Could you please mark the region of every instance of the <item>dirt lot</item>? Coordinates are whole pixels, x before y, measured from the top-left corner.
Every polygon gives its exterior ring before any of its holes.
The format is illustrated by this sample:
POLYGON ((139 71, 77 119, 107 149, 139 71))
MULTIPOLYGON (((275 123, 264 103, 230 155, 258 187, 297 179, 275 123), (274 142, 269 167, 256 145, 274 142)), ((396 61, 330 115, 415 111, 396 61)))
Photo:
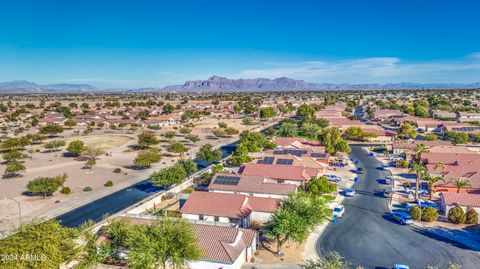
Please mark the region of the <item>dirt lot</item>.
POLYGON ((255 256, 258 261, 263 264, 290 263, 299 263, 303 262, 302 254, 305 248, 304 244, 299 244, 292 242, 288 242, 283 246, 283 250, 284 255, 281 257, 275 255, 276 247, 275 242, 268 242, 268 241, 258 247, 257 252, 255 256))
MULTIPOLYGON (((40 145, 31 147, 35 150, 39 148, 39 152, 35 152, 32 157, 24 160, 25 171, 21 172, 21 177, 12 178, 0 180, 0 232, 18 225, 18 207, 14 201, 3 198, 12 197, 20 202, 23 222, 30 220, 51 210, 68 201, 87 197, 93 193, 107 189, 104 185, 109 179, 115 185, 129 179, 146 179, 152 172, 170 165, 180 158, 180 156, 167 153, 168 140, 159 135, 167 131, 174 130, 174 126, 162 128, 156 132, 163 142, 157 146, 163 153, 164 157, 160 163, 154 164, 151 168, 142 170, 132 169, 132 163, 138 151, 134 150, 131 146, 136 144, 136 135, 142 131, 140 130, 132 134, 122 134, 118 130, 111 134, 102 134, 102 130, 96 130, 93 134, 86 136, 73 134, 70 130, 64 134, 66 138, 57 138, 64 139, 68 142, 72 140, 82 140, 87 146, 102 147, 110 156, 100 156, 93 170, 84 169, 84 160, 64 155, 65 151, 61 150, 54 152, 47 151, 40 145), (24 195, 27 183, 38 176, 55 176, 66 172, 69 176, 64 185, 70 188, 72 192, 68 195, 56 193, 51 197, 43 198, 24 195), (83 190, 87 186, 92 188, 93 192, 84 192, 83 190), (113 173, 114 168, 121 168, 121 173, 113 173)), ((224 119, 210 118, 205 120, 194 122, 195 126, 191 133, 198 135, 201 140, 194 144, 188 141, 179 132, 174 139, 183 142, 190 148, 185 157, 193 157, 202 145, 208 143, 216 146, 234 138, 239 135, 229 138, 218 138, 213 136, 211 132, 214 127, 218 127, 218 122, 222 121, 242 132, 243 130, 255 128, 259 125, 245 126, 241 124, 242 119, 224 119)), ((6 165, 0 163, 0 173, 4 173, 6 165)))

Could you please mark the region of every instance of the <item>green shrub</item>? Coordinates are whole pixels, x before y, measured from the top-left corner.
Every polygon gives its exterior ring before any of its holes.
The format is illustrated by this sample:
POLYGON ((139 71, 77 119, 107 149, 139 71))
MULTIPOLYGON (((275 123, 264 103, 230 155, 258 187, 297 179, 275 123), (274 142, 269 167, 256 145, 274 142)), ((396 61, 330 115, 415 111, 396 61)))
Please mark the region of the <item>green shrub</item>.
POLYGON ((107 181, 104 185, 105 187, 109 187, 113 186, 113 182, 111 181, 107 181))
POLYGON ((63 194, 70 194, 71 190, 69 187, 63 187, 60 192, 63 194))
POLYGON ((83 190, 84 192, 88 192, 92 191, 92 188, 88 186, 89 187, 85 187, 83 190))
POLYGON ((456 206, 451 208, 448 213, 447 218, 449 221, 455 224, 459 224, 464 223, 465 219, 465 215, 463 209, 459 206, 458 205, 456 206))
POLYGON ((115 173, 121 173, 121 168, 116 168, 112 171, 115 173))
POLYGON ((465 215, 465 219, 464 223, 467 224, 477 224, 478 222, 478 214, 473 208, 469 207, 468 207, 465 215))
POLYGON ((408 213, 414 220, 421 220, 422 218, 422 210, 416 205, 415 205, 411 207, 408 213))
POLYGON ((428 222, 432 222, 437 220, 438 218, 438 213, 436 209, 432 207, 426 207, 422 210, 422 214, 421 217, 422 221, 428 222))

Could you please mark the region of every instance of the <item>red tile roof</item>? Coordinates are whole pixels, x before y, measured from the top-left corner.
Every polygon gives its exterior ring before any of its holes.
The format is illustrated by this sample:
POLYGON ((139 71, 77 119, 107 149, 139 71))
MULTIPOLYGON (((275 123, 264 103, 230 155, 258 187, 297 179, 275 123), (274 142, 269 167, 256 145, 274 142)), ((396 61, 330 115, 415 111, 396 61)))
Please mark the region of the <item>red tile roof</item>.
POLYGON ((261 197, 249 196, 248 199, 248 204, 252 207, 253 211, 260 212, 269 212, 269 213, 273 212, 278 209, 279 205, 281 201, 280 199, 261 197))
MULTIPOLYGON (((264 177, 260 176, 254 176, 238 175, 240 178, 239 184, 235 185, 215 184, 215 179, 211 181, 211 182, 208 188, 210 190, 226 191, 241 192, 263 194, 286 195, 290 193, 295 192, 296 186, 292 184, 286 184, 264 183, 264 177)), ((228 175, 226 174, 217 174, 216 177, 223 175, 228 175)))
POLYGON ((230 264, 234 263, 245 248, 252 245, 255 238, 255 230, 237 228, 195 224, 194 227, 197 237, 197 243, 202 250, 202 260, 208 261, 219 262, 230 264), (240 240, 236 241, 238 236, 241 236, 240 240))
POLYGON ((449 206, 454 205, 456 205, 468 207, 480 207, 480 194, 460 193, 454 193, 446 192, 441 194, 443 198, 444 203, 449 206))
POLYGON ((186 202, 180 210, 181 213, 201 215, 217 216, 233 218, 243 218, 251 213, 252 209, 247 203, 247 197, 243 195, 210 192, 194 191, 189 196, 186 202))
MULTIPOLYGON (((256 233, 255 230, 230 227, 216 226, 212 225, 192 224, 192 227, 196 235, 197 244, 202 251, 202 255, 201 260, 212 262, 217 262, 230 264, 234 263, 245 248, 252 245, 256 237, 256 233), (237 243, 235 239, 239 239, 237 243)), ((150 225, 157 220, 128 217, 122 217, 117 217, 136 224, 150 225)))
POLYGON ((274 165, 262 164, 246 164, 241 168, 239 172, 243 175, 259 176, 263 176, 270 179, 289 180, 296 181, 308 181, 311 177, 316 177, 318 173, 318 169, 310 168, 305 168, 301 166, 285 165, 280 165, 272 164, 274 165))

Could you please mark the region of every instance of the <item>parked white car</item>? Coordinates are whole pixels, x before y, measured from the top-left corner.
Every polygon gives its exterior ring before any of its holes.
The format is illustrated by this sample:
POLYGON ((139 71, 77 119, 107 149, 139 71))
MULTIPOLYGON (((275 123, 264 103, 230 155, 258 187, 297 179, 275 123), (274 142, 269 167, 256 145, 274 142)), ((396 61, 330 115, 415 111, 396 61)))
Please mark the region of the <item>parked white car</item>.
POLYGON ((332 212, 333 216, 336 216, 340 218, 343 217, 344 212, 345 214, 345 209, 343 205, 338 205, 334 207, 332 212))
POLYGON ((352 197, 355 195, 355 190, 353 189, 347 189, 345 192, 345 196, 352 197))
POLYGON ((386 176, 385 179, 385 184, 389 184, 388 185, 392 184, 393 178, 392 176, 386 176))

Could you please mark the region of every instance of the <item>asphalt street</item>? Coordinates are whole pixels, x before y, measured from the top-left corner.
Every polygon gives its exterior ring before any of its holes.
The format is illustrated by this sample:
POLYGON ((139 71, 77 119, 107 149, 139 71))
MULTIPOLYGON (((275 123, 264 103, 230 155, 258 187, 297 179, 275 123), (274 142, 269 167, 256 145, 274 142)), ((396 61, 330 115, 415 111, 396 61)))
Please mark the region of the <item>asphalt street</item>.
POLYGON ((334 223, 329 224, 317 242, 316 248, 318 255, 323 256, 331 251, 337 251, 351 263, 351 267, 361 266, 365 268, 390 268, 397 263, 405 264, 413 268, 424 268, 429 265, 444 269, 451 263, 462 264, 464 269, 471 269, 480 268, 480 254, 460 244, 446 240, 424 230, 413 226, 404 226, 392 221, 388 214, 388 200, 380 195, 380 191, 387 186, 377 181, 386 177, 386 172, 376 169, 382 164, 373 157, 368 156, 368 151, 355 145, 352 149, 352 156, 359 160, 359 165, 364 168, 364 174, 359 176, 360 180, 353 186, 357 193, 354 197, 344 199, 345 211, 343 218, 334 223))

